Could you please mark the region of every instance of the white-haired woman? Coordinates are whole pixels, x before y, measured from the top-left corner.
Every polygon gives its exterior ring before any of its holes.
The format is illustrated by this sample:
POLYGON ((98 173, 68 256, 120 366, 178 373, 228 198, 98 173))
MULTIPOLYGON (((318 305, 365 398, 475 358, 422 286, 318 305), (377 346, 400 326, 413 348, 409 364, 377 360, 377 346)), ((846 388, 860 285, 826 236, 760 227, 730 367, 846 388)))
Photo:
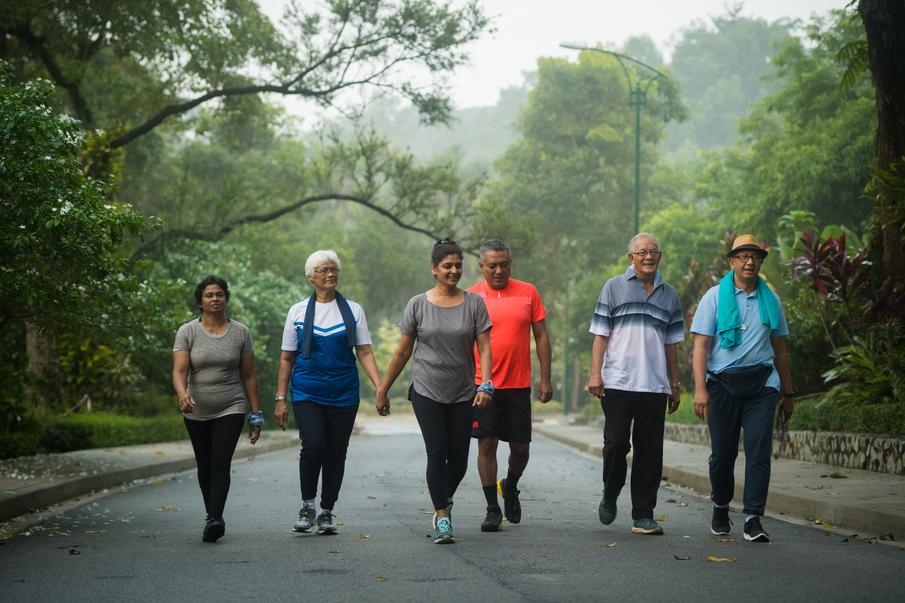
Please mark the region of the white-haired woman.
POLYGON ((336 534, 336 525, 333 512, 342 482, 347 449, 359 403, 359 380, 355 357, 376 389, 380 383, 380 376, 372 350, 365 314, 360 305, 343 297, 336 289, 342 264, 334 250, 317 250, 309 256, 305 265, 305 273, 315 290, 311 297, 290 307, 284 328, 276 394, 275 416, 278 425, 284 429, 288 418, 287 394, 291 393, 292 406, 301 441, 299 468, 302 504, 294 531, 307 532, 316 526, 318 534, 336 534), (322 476, 320 514, 316 513, 315 500, 319 476, 322 476))

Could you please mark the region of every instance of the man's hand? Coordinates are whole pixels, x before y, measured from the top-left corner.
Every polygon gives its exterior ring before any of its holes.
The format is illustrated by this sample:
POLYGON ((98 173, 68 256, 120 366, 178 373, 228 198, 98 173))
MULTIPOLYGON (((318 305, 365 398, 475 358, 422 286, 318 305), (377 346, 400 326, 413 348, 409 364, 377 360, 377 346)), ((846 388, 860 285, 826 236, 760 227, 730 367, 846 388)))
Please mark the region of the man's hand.
POLYGON ((595 373, 590 376, 587 386, 587 389, 590 394, 601 399, 604 397, 604 388, 601 375, 599 373, 595 373))
POLYGON ((696 390, 695 394, 694 409, 695 414, 701 421, 706 421, 710 412, 710 406, 709 395, 706 389, 701 390, 696 390))
POLYGON ((793 414, 795 401, 793 397, 789 395, 782 395, 779 412, 780 419, 784 427, 787 424, 793 414))
POLYGON ((473 406, 476 406, 480 408, 486 408, 491 404, 492 400, 492 396, 486 392, 480 391, 476 393, 473 402, 473 406))
POLYGON ((274 416, 277 424, 284 432, 285 430, 288 418, 288 406, 284 400, 278 400, 275 405, 274 416))
POLYGON ((671 386, 672 392, 668 400, 668 414, 671 415, 677 411, 679 407, 681 402, 680 395, 680 387, 678 383, 671 386))
POLYGON ((545 380, 542 379, 539 386, 537 394, 539 399, 541 403, 547 403, 552 399, 553 395, 553 389, 552 384, 549 379, 545 380))
POLYGON ((378 390, 376 395, 375 406, 379 415, 382 416, 388 416, 390 413, 390 401, 386 392, 378 390))

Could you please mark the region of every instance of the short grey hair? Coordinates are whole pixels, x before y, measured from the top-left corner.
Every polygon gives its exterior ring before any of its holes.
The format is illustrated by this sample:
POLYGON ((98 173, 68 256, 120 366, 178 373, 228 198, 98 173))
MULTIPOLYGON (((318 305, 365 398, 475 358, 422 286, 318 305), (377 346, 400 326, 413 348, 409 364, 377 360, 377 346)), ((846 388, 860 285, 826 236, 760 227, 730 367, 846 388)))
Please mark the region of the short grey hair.
POLYGON ((510 260, 512 256, 511 249, 508 244, 499 239, 489 239, 482 243, 479 249, 479 259, 483 262, 486 252, 491 251, 505 251, 510 260))
POLYGON ((635 243, 640 239, 645 238, 651 239, 659 250, 660 246, 658 239, 649 233, 641 232, 632 237, 633 238, 629 241, 627 249, 630 254, 634 252, 633 248, 635 243))
POLYGON ((341 262, 338 256, 334 250, 330 249, 326 250, 318 250, 312 253, 307 259, 305 263, 305 276, 310 279, 313 276, 315 269, 324 264, 331 261, 336 264, 337 269, 341 270, 341 262))

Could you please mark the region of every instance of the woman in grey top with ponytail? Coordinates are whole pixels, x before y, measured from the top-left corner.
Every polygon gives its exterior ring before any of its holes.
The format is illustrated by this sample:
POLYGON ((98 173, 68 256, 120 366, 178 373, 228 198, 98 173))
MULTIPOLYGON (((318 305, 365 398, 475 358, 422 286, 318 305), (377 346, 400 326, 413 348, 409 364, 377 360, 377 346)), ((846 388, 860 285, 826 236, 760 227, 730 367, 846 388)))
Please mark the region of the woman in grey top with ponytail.
POLYGON ((227 306, 230 294, 228 285, 224 279, 212 275, 203 279, 195 288, 195 300, 202 316, 181 326, 177 333, 173 349, 173 364, 172 381, 192 444, 197 464, 198 479, 207 514, 202 536, 203 542, 216 542, 225 532, 223 513, 230 484, 231 460, 246 418, 246 408, 249 403, 252 410, 248 415, 249 437, 252 445, 259 439, 264 414, 260 411, 253 342, 248 327, 227 317, 227 306))
POLYGON ((379 414, 389 414, 390 404, 387 393, 409 359, 413 358, 409 396, 424 439, 428 459, 426 477, 434 509, 434 543, 443 544, 454 543, 451 520, 453 496, 466 471, 471 434, 473 405, 483 407, 491 403, 493 392, 491 377, 492 364, 489 331, 492 327, 483 298, 458 288, 462 273, 463 250, 452 240, 441 240, 434 245, 431 258, 435 287, 408 300, 401 323, 401 340, 377 393, 376 404, 379 414), (475 390, 475 344, 480 356, 482 373, 487 379, 475 390))

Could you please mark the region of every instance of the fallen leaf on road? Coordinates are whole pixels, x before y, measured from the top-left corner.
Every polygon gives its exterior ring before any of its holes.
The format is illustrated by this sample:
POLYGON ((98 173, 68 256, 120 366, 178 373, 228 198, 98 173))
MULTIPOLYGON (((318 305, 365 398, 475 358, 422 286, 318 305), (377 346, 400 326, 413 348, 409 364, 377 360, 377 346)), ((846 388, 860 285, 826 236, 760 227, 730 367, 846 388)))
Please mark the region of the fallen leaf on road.
POLYGON ((367 499, 370 500, 376 500, 376 497, 374 496, 367 496, 367 499))
POLYGON ((686 556, 674 555, 674 559, 682 561, 690 560, 690 556, 686 556))
POLYGON ((71 548, 70 550, 69 548, 69 555, 77 555, 81 554, 81 551, 75 548, 71 548))
POLYGON ((161 450, 158 450, 154 452, 154 455, 159 457, 163 456, 167 456, 165 452, 161 450))
POLYGON ((660 515, 655 518, 657 522, 666 522, 668 519, 666 515, 660 515))
POLYGON ((385 577, 383 576, 375 576, 375 580, 378 582, 383 582, 385 581, 385 577))
POLYGON ((260 482, 261 480, 260 478, 254 477, 250 477, 249 476, 248 481, 255 482, 260 482))
POLYGON ((716 542, 726 543, 727 542, 732 542, 732 538, 730 537, 726 537, 722 536, 724 537, 715 537, 712 539, 716 542))
POLYGON ((158 479, 157 479, 153 481, 153 484, 159 486, 163 485, 165 483, 164 480, 158 479))
POLYGON ((711 562, 726 563, 733 563, 737 561, 737 557, 722 557, 710 555, 706 559, 711 562))
POLYGON ((366 539, 370 538, 370 535, 365 533, 361 533, 360 535, 360 539, 366 539))
POLYGON ((676 499, 670 498, 665 501, 667 503, 677 503, 676 499))
POLYGON ((156 512, 180 512, 183 510, 177 507, 171 506, 162 506, 152 509, 152 510, 156 512))
POLYGON ((610 543, 608 544, 602 544, 601 543, 600 548, 612 548, 616 546, 616 543, 610 543))

